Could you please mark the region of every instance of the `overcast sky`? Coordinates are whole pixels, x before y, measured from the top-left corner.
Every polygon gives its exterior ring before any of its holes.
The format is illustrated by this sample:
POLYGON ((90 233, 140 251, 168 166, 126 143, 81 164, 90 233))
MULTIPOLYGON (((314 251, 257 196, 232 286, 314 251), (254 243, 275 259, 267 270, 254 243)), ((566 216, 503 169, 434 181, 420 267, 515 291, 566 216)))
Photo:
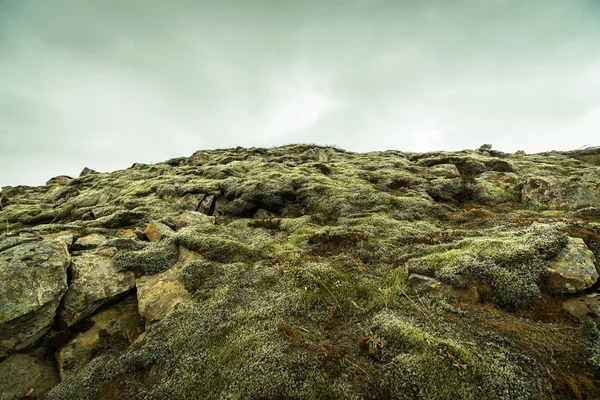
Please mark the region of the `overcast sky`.
POLYGON ((59 174, 77 176, 84 167, 105 171, 125 168, 136 162, 148 163, 191 154, 196 150, 240 146, 270 146, 301 142, 332 144, 353 151, 396 149, 404 151, 462 150, 491 142, 496 150, 536 152, 600 145, 600 1, 596 0, 213 0, 209 1, 125 0, 0 0, 0 186, 21 184, 38 185, 59 174))

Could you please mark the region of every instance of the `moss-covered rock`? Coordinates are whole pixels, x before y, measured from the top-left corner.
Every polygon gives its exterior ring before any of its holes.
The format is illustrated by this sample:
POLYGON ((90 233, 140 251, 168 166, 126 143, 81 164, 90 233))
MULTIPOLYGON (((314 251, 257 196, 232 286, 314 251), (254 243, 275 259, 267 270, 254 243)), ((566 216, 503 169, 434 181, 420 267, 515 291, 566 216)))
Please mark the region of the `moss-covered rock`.
POLYGON ((557 255, 567 243, 567 237, 552 227, 540 227, 523 234, 518 232, 511 236, 471 239, 458 243, 456 248, 408 261, 407 268, 409 272, 433 276, 448 284, 463 288, 476 281, 480 281, 492 288, 491 300, 499 305, 511 307, 523 305, 530 301, 540 297, 540 286, 550 267, 550 259, 557 255))

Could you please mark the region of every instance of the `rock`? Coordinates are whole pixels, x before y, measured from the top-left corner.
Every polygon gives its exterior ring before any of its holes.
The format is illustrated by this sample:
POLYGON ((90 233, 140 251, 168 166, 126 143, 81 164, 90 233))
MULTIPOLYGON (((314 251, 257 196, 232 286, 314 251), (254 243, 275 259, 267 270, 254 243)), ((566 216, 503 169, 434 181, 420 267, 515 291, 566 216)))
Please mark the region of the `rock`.
POLYGON ((205 224, 214 224, 214 217, 210 217, 202 213, 194 211, 190 211, 182 214, 175 218, 173 222, 174 226, 177 231, 185 227, 196 225, 205 224))
POLYGON ((112 248, 102 248, 97 250, 83 253, 72 258, 72 279, 63 301, 63 306, 60 312, 61 321, 65 326, 70 326, 94 312, 97 308, 116 297, 125 293, 135 286, 134 272, 117 272, 112 264, 115 253, 112 248))
POLYGON ((14 246, 0 253, 0 358, 5 356, 14 351, 24 349, 32 345, 50 329, 54 321, 57 308, 63 296, 67 290, 67 271, 70 261, 70 257, 65 244, 49 241, 38 241, 14 246))
POLYGON ((86 331, 79 334, 66 345, 59 350, 56 355, 61 380, 64 380, 71 369, 75 366, 92 358, 94 350, 100 341, 102 337, 116 335, 132 343, 138 337, 143 330, 143 324, 137 311, 137 303, 135 297, 131 296, 112 307, 105 310, 90 318, 93 324, 91 328, 86 331))
POLYGON ((565 301, 562 306, 568 313, 578 318, 591 317, 595 318, 600 317, 600 293, 592 293, 576 297, 565 301))
POLYGON ((189 165, 198 166, 202 165, 207 161, 208 161, 210 157, 206 152, 201 151, 197 151, 189 158, 188 163, 189 165))
POLYGON ((120 238, 127 239, 138 239, 138 236, 133 229, 124 229, 120 231, 120 238))
POLYGON ((2 400, 35 399, 42 399, 48 391, 60 382, 54 363, 50 361, 42 360, 27 354, 15 354, 0 362, 0 397, 2 400))
POLYGON ((464 289, 456 288, 446 284, 434 278, 428 276, 417 274, 411 274, 408 279, 408 282, 412 290, 418 293, 426 293, 435 292, 439 293, 460 299, 464 301, 475 303, 480 303, 482 299, 478 289, 473 286, 468 287, 464 289))
POLYGON ((215 208, 216 206, 216 200, 214 195, 210 195, 203 197, 199 202, 194 209, 195 210, 207 215, 210 215, 215 211, 211 208, 213 208, 213 201, 215 204, 215 208))
POLYGON ((593 254, 587 247, 582 239, 576 238, 568 237, 569 241, 564 249, 560 252, 558 256, 551 261, 552 265, 549 269, 548 283, 551 290, 558 293, 574 293, 582 291, 590 287, 595 283, 599 276, 595 264, 595 259, 593 254))
POLYGON ((214 196, 208 196, 204 194, 195 194, 189 193, 185 195, 176 199, 177 204, 183 209, 193 211, 200 211, 206 214, 211 204, 211 199, 207 199, 214 196))
POLYGON ((153 242, 157 242, 161 240, 166 237, 172 236, 175 232, 170 228, 166 225, 157 221, 152 221, 148 223, 144 231, 145 234, 148 239, 153 242))
POLYGON ((90 250, 99 247, 106 239, 104 236, 96 234, 92 234, 90 235, 84 236, 77 239, 73 245, 72 248, 73 251, 77 251, 90 250))
POLYGON ((61 232, 50 234, 44 234, 40 235, 41 238, 45 240, 55 241, 61 243, 62 243, 67 246, 67 249, 71 247, 73 243, 74 237, 73 233, 70 231, 61 231, 61 232))
POLYGON ((597 175, 589 174, 588 175, 572 177, 568 179, 560 179, 553 177, 531 177, 525 184, 522 190, 521 201, 523 203, 545 208, 565 210, 575 210, 587 207, 597 206, 600 202, 600 179, 597 175))
POLYGON ((478 150, 480 151, 484 151, 491 150, 492 148, 492 144, 484 144, 480 146, 478 150))
POLYGON ((104 217, 109 216, 119 211, 125 210, 124 209, 124 207, 111 205, 106 206, 96 207, 91 210, 95 218, 100 218, 104 217))
POLYGON ((52 178, 46 182, 46 185, 58 185, 62 186, 68 184, 68 182, 74 179, 70 177, 65 175, 61 175, 52 178))
POLYGON ((141 277, 136 280, 139 313, 145 320, 147 326, 162 319, 175 308, 176 305, 186 300, 190 297, 190 293, 185 289, 179 278, 181 274, 183 267, 190 262, 201 258, 202 257, 198 254, 181 247, 179 253, 179 258, 176 264, 171 268, 163 272, 153 275, 146 275, 141 277))
POLYGON ((84 168, 80 173, 79 175, 80 177, 93 174, 98 174, 98 172, 87 167, 84 167, 84 168))

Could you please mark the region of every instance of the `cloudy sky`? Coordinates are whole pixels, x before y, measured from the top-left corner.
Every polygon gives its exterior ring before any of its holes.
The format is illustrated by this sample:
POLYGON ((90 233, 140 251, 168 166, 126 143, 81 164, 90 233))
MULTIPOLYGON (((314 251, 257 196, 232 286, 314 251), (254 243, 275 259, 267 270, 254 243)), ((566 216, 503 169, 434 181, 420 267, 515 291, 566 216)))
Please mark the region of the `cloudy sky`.
POLYGON ((136 162, 148 163, 191 154, 196 150, 239 146, 271 146, 299 142, 329 143, 353 151, 396 149, 407 151, 460 150, 491 142, 496 150, 537 152, 600 145, 600 0, 212 0, 208 1, 124 0, 0 0, 0 186, 24 184, 38 185, 59 174, 77 176, 84 166, 103 171, 125 168, 136 162))

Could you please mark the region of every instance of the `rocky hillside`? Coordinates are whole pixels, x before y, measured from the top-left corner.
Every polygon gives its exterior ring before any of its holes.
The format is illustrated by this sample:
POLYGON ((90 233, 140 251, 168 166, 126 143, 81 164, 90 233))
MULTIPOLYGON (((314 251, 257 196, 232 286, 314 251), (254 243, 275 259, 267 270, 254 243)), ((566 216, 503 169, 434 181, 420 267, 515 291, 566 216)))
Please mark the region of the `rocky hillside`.
POLYGON ((77 179, 59 175, 40 187, 3 187, 0 199, 0 398, 100 399, 600 399, 600 287, 597 283, 600 254, 600 148, 530 155, 496 151, 487 145, 472 151, 415 154, 396 151, 358 153, 313 145, 291 145, 282 147, 199 151, 190 156, 155 164, 136 164, 125 170, 101 174, 86 168, 77 179))

